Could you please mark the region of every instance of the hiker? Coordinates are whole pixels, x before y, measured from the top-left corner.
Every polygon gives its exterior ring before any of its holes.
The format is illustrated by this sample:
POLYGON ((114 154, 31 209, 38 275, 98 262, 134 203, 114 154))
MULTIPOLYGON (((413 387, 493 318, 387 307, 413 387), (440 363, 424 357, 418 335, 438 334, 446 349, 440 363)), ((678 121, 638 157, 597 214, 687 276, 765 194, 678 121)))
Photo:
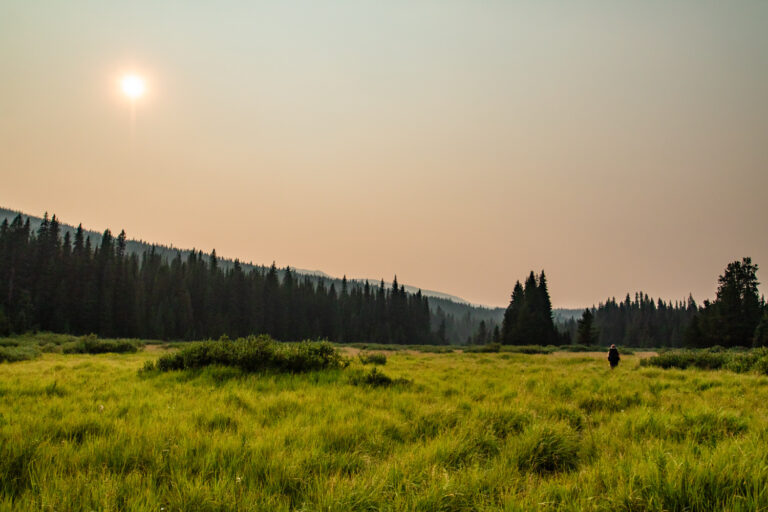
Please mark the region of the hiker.
POLYGON ((611 369, 613 369, 618 365, 620 358, 619 353, 617 349, 615 344, 611 344, 609 352, 607 358, 610 364, 611 369))

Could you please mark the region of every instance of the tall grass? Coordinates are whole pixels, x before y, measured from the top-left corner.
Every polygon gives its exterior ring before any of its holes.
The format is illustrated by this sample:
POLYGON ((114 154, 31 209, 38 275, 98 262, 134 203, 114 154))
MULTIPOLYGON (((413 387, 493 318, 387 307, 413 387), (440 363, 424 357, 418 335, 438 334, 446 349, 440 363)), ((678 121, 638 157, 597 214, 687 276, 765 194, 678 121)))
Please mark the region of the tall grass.
POLYGON ((637 357, 627 356, 615 371, 599 359, 502 353, 464 354, 389 353, 385 378, 410 380, 408 385, 377 385, 353 380, 375 372, 354 358, 345 372, 334 368, 307 372, 249 372, 216 364, 196 367, 194 371, 138 372, 148 362, 155 363, 157 354, 145 352, 91 355, 45 353, 38 359, 0 367, 0 510, 203 510, 346 511, 651 510, 764 510, 768 505, 768 428, 768 378, 755 374, 639 366, 637 357))
POLYGON ((386 355, 382 353, 361 351, 358 355, 359 360, 363 365, 370 364, 381 365, 385 365, 387 361, 386 355))

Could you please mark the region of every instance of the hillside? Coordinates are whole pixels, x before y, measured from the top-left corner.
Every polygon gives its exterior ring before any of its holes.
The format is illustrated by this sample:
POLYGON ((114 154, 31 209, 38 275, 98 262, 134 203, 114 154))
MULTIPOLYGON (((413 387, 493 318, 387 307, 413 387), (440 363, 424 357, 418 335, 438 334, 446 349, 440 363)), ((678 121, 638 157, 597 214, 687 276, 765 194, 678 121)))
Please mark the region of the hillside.
MULTIPOLYGON (((485 321, 490 330, 495 325, 499 325, 503 316, 504 308, 493 308, 471 304, 462 298, 432 290, 421 290, 422 294, 428 297, 432 316, 431 325, 435 331, 444 319, 446 324, 446 335, 450 343, 457 344, 466 342, 467 338, 475 333, 481 321, 485 321)), ((128 253, 140 255, 153 249, 163 260, 168 261, 179 256, 184 260, 196 249, 187 249, 128 238, 126 249, 128 253)), ((332 283, 339 290, 343 279, 330 276, 319 270, 298 269, 291 267, 292 271, 314 282, 322 281, 328 288, 332 283)), ((38 228, 43 218, 5 208, 0 208, 0 224, 6 219, 9 223, 20 214, 26 222, 28 218, 33 231, 38 228)), ((91 246, 98 246, 102 239, 102 232, 84 228, 85 237, 90 240, 91 246)), ((255 270, 266 273, 269 266, 250 263, 239 262, 242 269, 247 272, 255 270)), ((382 279, 358 279, 348 279, 349 286, 362 286, 367 282, 373 285, 378 285, 382 279)), ((236 260, 217 255, 219 266, 226 270, 233 267, 236 260)), ((77 229, 74 225, 65 223, 59 219, 62 237, 68 231, 72 237, 77 229)), ((420 288, 404 284, 405 291, 415 294, 420 288)), ((283 279, 286 268, 279 268, 278 272, 279 278, 283 279)), ((203 259, 207 261, 211 253, 203 252, 203 259)), ((391 282, 384 280, 386 287, 391 287, 391 282)), ((117 235, 118 229, 112 235, 117 235)))

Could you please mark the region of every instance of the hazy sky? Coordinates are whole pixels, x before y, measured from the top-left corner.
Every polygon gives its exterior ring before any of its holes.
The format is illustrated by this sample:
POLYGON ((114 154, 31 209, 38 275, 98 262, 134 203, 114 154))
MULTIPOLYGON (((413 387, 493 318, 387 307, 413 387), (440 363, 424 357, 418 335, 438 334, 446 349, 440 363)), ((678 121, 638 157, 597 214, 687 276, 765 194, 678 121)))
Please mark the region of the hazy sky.
POLYGON ((767 1, 400 1, 145 1, 117 2, 0 0, 0 205, 33 214, 56 213, 63 221, 98 230, 124 228, 130 237, 207 250, 248 261, 323 270, 331 275, 390 279, 455 294, 477 303, 505 305, 514 282, 532 270, 546 269, 555 306, 583 306, 639 289, 664 298, 711 297, 725 264, 748 255, 765 269, 757 276, 768 282, 768 8, 767 1), (134 127, 128 102, 118 94, 118 78, 129 70, 146 75, 149 94, 138 102, 134 127))

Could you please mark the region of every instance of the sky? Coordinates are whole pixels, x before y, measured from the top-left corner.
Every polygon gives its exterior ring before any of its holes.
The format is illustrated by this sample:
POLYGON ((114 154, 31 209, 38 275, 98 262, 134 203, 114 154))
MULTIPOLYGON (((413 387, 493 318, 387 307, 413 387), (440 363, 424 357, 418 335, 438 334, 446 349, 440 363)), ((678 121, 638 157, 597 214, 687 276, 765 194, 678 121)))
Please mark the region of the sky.
POLYGON ((638 290, 663 299, 711 298, 726 263, 747 256, 768 270, 768 1, 591 1, 317 0, 247 1, 50 1, 0 0, 0 206, 35 214, 54 213, 64 222, 98 230, 126 231, 129 237, 207 251, 246 261, 321 270, 331 275, 391 280, 460 296, 474 303, 504 306, 516 280, 544 268, 555 307, 582 307, 638 290), (133 104, 119 92, 119 78, 130 71, 145 76, 148 93, 133 104))

